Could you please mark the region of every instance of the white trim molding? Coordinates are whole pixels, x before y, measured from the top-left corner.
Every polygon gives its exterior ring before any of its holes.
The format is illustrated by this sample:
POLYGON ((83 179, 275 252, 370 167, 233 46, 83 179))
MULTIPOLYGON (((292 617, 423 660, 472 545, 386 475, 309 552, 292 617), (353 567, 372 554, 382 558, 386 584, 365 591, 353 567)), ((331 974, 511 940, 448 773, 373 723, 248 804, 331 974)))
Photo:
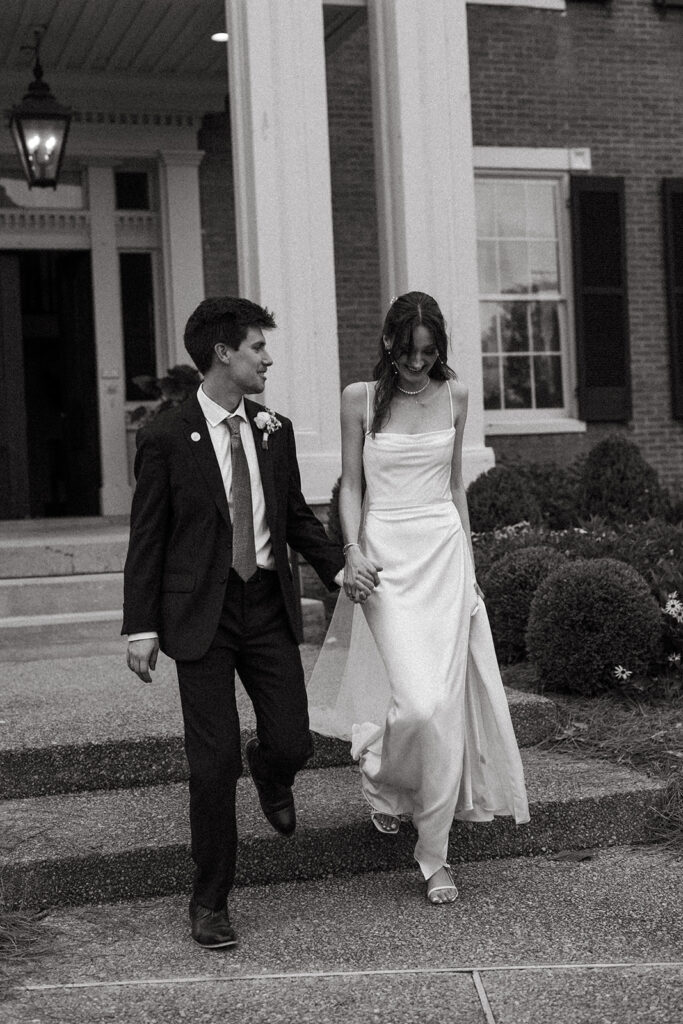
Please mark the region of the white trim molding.
POLYGON ((543 419, 508 420, 495 422, 485 422, 485 436, 516 435, 562 434, 569 433, 582 433, 587 431, 587 422, 570 417, 559 416, 555 417, 551 416, 543 419))
POLYGON ((588 147, 569 148, 529 147, 498 147, 476 146, 472 150, 475 170, 528 171, 575 171, 590 172, 592 168, 591 151, 588 147))

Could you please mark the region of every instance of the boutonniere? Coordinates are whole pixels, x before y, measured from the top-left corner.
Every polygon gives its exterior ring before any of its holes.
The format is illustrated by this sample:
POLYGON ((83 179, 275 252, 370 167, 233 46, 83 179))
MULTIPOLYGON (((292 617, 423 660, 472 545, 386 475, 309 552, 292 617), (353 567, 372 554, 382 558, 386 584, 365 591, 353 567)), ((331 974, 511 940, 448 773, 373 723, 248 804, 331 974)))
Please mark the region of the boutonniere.
POLYGON ((262 438, 262 449, 268 449, 268 435, 281 428, 282 424, 271 410, 265 409, 257 414, 254 421, 257 428, 263 431, 262 438))

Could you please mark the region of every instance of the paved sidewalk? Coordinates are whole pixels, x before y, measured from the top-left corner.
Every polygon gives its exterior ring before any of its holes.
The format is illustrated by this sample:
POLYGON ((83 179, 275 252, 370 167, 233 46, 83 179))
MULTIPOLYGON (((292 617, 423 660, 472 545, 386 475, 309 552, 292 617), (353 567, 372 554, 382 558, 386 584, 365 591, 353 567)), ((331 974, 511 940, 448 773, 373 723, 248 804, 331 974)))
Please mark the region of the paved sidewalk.
POLYGON ((578 861, 575 856, 478 862, 457 866, 461 897, 453 907, 430 907, 416 870, 239 889, 230 909, 241 941, 236 951, 202 951, 188 936, 186 901, 181 897, 53 911, 35 926, 44 952, 11 968, 13 987, 0 1013, 6 1024, 119 1024, 154 1024, 169 1021, 254 1024, 412 1024, 662 1024, 678 1024, 683 1017, 683 900, 680 862, 662 850, 618 848, 596 852, 590 860, 578 861))

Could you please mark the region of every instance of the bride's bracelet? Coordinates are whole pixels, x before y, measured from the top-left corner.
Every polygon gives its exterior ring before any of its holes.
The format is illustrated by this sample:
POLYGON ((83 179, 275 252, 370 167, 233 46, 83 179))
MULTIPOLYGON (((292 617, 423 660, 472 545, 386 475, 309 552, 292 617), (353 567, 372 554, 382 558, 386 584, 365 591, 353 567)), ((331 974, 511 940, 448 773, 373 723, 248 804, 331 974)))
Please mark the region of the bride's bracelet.
POLYGON ((356 542, 349 542, 343 546, 343 552, 345 556, 348 550, 348 549, 355 546, 355 547, 359 547, 360 545, 356 542))

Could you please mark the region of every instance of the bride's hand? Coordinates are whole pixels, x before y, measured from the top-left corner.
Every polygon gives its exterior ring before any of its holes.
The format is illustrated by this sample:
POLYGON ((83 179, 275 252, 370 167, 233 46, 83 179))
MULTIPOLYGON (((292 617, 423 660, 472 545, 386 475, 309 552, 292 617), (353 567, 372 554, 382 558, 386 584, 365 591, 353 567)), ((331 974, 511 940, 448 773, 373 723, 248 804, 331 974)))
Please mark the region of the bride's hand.
POLYGON ((364 602, 372 593, 380 581, 379 574, 383 569, 365 556, 357 544, 349 547, 345 553, 346 562, 344 572, 344 588, 347 595, 354 603, 364 602))

